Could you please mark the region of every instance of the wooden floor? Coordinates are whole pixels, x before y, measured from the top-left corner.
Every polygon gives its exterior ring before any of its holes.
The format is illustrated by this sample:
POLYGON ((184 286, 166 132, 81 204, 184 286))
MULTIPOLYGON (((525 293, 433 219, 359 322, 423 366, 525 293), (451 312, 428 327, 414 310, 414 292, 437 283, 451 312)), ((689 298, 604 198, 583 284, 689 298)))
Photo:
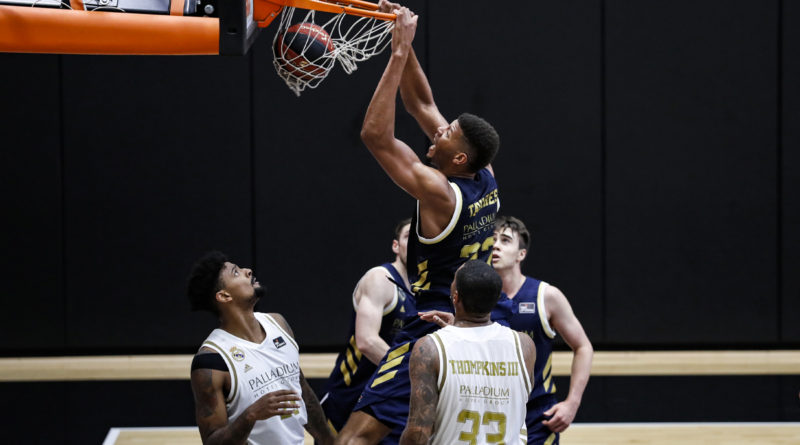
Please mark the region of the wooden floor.
MULTIPOLYGON (((591 372, 592 376, 721 375, 800 375, 800 350, 752 350, 747 351, 595 351, 591 372)), ((188 380, 192 355, 137 355, 131 356, 43 357, 0 358, 0 382, 63 381, 133 380, 188 380)), ((300 364, 306 378, 327 378, 335 363, 336 354, 300 354, 300 364)), ((570 375, 572 352, 560 351, 553 354, 553 374, 559 376, 570 375)))
MULTIPOLYGON (((785 423, 601 423, 574 424, 562 436, 561 443, 568 445, 712 445, 800 445, 800 423, 785 423)), ((200 438, 196 428, 192 427, 178 428, 112 428, 102 445, 200 445, 200 438)), ((310 445, 314 442, 307 436, 306 444, 310 445)))

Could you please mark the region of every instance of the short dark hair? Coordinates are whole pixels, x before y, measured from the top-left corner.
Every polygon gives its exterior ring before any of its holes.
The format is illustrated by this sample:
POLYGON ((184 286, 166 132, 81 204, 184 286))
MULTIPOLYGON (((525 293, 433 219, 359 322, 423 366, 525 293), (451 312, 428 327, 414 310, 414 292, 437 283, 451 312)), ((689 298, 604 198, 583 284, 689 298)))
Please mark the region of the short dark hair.
POLYGON ((187 286, 187 294, 193 311, 206 310, 219 315, 219 310, 215 302, 215 294, 224 287, 221 276, 221 272, 228 260, 226 255, 218 251, 210 251, 203 255, 194 265, 189 275, 187 286))
POLYGON ((495 222, 495 231, 499 231, 504 228, 508 228, 517 233, 519 237, 519 248, 527 250, 530 244, 530 234, 524 223, 518 218, 511 216, 498 216, 495 222))
POLYGON ((489 265, 485 262, 480 260, 469 260, 456 273, 456 289, 465 311, 471 314, 486 314, 490 312, 498 302, 502 288, 502 280, 496 271, 489 265))
POLYGON ((483 119, 477 116, 467 113, 463 113, 457 119, 470 149, 468 165, 471 171, 477 172, 491 163, 494 159, 499 149, 500 141, 499 136, 493 126, 483 119))
POLYGON ((410 224, 411 222, 411 218, 406 218, 402 220, 395 226, 395 227, 393 235, 393 240, 399 240, 403 227, 410 224))

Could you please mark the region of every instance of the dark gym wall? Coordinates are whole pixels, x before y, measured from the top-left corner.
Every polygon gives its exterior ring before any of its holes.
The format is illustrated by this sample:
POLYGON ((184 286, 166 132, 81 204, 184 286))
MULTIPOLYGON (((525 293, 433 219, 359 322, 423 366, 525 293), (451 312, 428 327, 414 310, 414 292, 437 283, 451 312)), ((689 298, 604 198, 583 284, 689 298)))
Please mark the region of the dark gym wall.
POLYGON ((777 2, 727 1, 665 2, 655 1, 608 1, 606 11, 606 79, 607 275, 608 341, 642 343, 766 343, 778 341, 777 272, 777 145, 777 2))
POLYGON ((3 257, 2 272, 4 310, 0 310, 0 344, 4 350, 41 348, 58 350, 65 347, 64 336, 66 331, 63 280, 63 206, 61 159, 62 161, 60 79, 61 57, 45 55, 1 54, 0 84, 1 89, 0 126, 2 137, 0 158, 3 169, 0 191, 4 224, 0 236, 3 257))
MULTIPOLYGON (((520 216, 533 230, 533 245, 524 271, 561 287, 598 348, 796 346, 800 340, 800 282, 796 275, 800 265, 798 119, 798 30, 800 8, 793 1, 721 1, 681 2, 590 0, 525 2, 512 9, 467 8, 458 0, 417 1, 409 5, 422 16, 414 46, 430 78, 439 106, 450 120, 466 109, 489 118, 500 130, 503 145, 496 163, 503 212, 520 216)), ((5 169, 2 192, 6 229, 2 234, 5 311, 0 311, 0 354, 9 355, 80 353, 191 352, 215 324, 210 315, 189 313, 183 283, 193 260, 208 248, 224 249, 241 265, 252 265, 270 294, 259 308, 286 314, 305 350, 335 350, 345 338, 353 284, 367 268, 391 258, 389 234, 396 220, 411 213, 414 202, 389 180, 358 139, 361 121, 388 54, 364 63, 349 77, 338 68, 317 88, 295 98, 273 71, 270 47, 273 30, 267 28, 246 57, 103 57, 0 54, 2 158, 5 169)), ((396 132, 421 154, 428 143, 402 110, 396 132)))
POLYGON ((800 323, 797 318, 800 313, 800 248, 800 182, 800 129, 800 86, 796 80, 800 77, 800 60, 797 56, 800 52, 800 29, 797 25, 800 21, 800 3, 793 1, 782 1, 783 10, 780 23, 782 56, 780 60, 781 74, 781 94, 779 98, 782 115, 779 122, 781 130, 780 172, 781 176, 781 205, 779 209, 781 230, 780 246, 782 266, 780 270, 781 284, 782 339, 785 341, 800 342, 800 323))

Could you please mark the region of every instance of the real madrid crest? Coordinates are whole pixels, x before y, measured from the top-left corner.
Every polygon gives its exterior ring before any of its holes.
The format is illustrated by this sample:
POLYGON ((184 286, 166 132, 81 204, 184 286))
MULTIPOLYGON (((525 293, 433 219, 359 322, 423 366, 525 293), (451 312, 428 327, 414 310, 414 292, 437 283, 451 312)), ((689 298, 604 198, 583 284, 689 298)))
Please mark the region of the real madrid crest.
POLYGON ((230 348, 230 353, 233 359, 237 361, 241 361, 244 360, 245 356, 244 352, 240 349, 235 346, 230 348))

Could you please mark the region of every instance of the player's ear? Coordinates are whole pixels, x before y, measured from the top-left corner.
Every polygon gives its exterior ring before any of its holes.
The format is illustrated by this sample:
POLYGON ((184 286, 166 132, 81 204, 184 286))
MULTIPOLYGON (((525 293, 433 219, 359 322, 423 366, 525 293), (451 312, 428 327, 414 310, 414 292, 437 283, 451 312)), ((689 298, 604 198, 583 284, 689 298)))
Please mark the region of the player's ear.
POLYGON ((392 243, 392 250, 395 255, 399 254, 399 244, 398 240, 393 240, 392 243))
POLYGON ((527 255, 527 250, 525 249, 520 249, 518 253, 518 258, 519 262, 523 262, 527 255))
POLYGON ((458 165, 464 165, 468 162, 469 158, 466 152, 460 152, 456 154, 455 154, 452 160, 453 164, 458 165))
POLYGON ((225 290, 221 290, 216 293, 215 297, 217 301, 221 303, 225 303, 231 301, 232 297, 229 292, 225 290))

